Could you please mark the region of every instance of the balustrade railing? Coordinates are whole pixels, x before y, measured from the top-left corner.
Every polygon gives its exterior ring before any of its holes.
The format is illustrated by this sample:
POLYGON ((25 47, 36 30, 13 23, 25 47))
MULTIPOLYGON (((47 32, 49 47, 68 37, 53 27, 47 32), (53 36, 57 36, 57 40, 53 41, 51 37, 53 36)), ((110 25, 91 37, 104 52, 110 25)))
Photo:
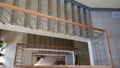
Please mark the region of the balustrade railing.
MULTIPOLYGON (((81 34, 83 35, 77 35, 77 37, 79 37, 83 36, 85 38, 89 38, 92 42, 93 45, 92 46, 93 49, 94 63, 96 66, 83 66, 83 68, 85 67, 86 68, 90 68, 88 67, 94 68, 106 68, 104 67, 112 68, 113 65, 111 55, 108 36, 107 32, 105 30, 89 26, 70 21, 64 19, 51 16, 41 13, 40 13, 26 9, 25 9, 18 7, 13 6, 8 4, 2 3, 0 1, 0 18, 1 16, 0 22, 2 22, 4 24, 8 23, 12 25, 10 26, 14 25, 23 26, 27 28, 36 29, 40 28, 40 30, 43 30, 48 31, 48 25, 45 23, 52 23, 45 20, 51 20, 53 24, 54 27, 56 26, 54 25, 56 22, 59 23, 63 23, 67 25, 71 25, 75 27, 77 27, 68 35, 75 36, 74 31, 74 30, 78 29, 79 29, 81 33, 84 30, 87 32, 83 33, 81 34), (10 16, 12 16, 11 11, 14 11, 15 12, 15 16, 12 17, 15 17, 14 20, 11 20, 10 16), (103 67, 102 66, 98 67, 100 66, 98 65, 103 65, 103 67), (37 17, 37 19, 36 19, 33 17, 37 17), (25 21, 25 22, 22 21, 26 20, 25 21), (42 21, 42 23, 39 22, 42 21), (103 60, 108 60, 106 61, 103 60), (99 37, 100 35, 100 39, 99 37), (25 18, 26 17, 28 18, 25 18), (80 28, 77 28, 78 27, 80 28), (99 33, 101 34, 98 34, 99 33)), ((53 33, 55 29, 53 28, 52 31, 53 33)), ((74 67, 77 68, 79 68, 79 66, 74 67)), ((60 33, 62 32, 56 31, 59 33, 60 33)), ((68 66, 67 66, 65 67, 70 67, 68 66)), ((64 32, 63 34, 65 34, 64 32)))

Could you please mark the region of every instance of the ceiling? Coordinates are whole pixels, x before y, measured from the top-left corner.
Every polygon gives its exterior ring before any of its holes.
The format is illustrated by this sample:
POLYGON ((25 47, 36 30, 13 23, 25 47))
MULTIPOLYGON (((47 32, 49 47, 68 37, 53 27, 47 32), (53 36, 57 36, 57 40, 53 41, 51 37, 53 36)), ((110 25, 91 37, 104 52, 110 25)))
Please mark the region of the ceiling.
POLYGON ((94 8, 120 8, 120 0, 75 0, 87 6, 94 8))

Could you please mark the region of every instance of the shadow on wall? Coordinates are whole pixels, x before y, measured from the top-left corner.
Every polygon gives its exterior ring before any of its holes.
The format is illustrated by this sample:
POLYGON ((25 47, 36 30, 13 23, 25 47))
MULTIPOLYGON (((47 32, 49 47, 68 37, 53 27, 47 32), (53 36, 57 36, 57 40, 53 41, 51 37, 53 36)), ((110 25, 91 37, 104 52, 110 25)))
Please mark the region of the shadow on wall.
POLYGON ((1 33, 0 39, 5 41, 7 44, 8 45, 12 44, 13 42, 13 40, 14 42, 18 34, 19 33, 7 31, 2 30, 1 33))
POLYGON ((13 68, 14 59, 16 47, 16 43, 21 42, 22 38, 22 33, 15 32, 2 30, 0 32, 0 39, 6 42, 6 49, 5 47, 4 51, 1 52, 5 55, 2 57, 2 61, 0 60, 2 63, 3 61, 3 63, 6 67, 7 68, 13 68))

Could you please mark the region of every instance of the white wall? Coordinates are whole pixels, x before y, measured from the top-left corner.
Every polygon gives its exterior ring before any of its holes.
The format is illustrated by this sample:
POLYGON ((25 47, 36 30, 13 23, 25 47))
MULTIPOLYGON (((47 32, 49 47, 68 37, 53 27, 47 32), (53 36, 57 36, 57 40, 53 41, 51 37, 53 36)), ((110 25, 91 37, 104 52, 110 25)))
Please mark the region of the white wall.
POLYGON ((24 50, 22 54, 22 61, 23 65, 32 65, 32 50, 24 50), (27 54, 27 55, 26 56, 26 54, 27 54))
POLYGON ((107 12, 103 11, 93 11, 91 12, 92 16, 92 22, 94 27, 101 28, 107 30, 108 34, 109 34, 109 38, 110 44, 112 55, 113 61, 115 68, 120 68, 120 64, 119 66, 120 62, 120 52, 119 54, 120 50, 120 18, 113 18, 112 16, 112 12, 108 11, 110 12, 105 11, 107 12))
POLYGON ((5 40, 5 41, 7 44, 7 45, 3 53, 5 56, 3 58, 3 63, 5 64, 6 68, 13 68, 14 60, 15 53, 16 47, 16 43, 21 42, 22 37, 22 33, 13 32, 7 31, 1 31, 0 34, 0 39, 5 40))

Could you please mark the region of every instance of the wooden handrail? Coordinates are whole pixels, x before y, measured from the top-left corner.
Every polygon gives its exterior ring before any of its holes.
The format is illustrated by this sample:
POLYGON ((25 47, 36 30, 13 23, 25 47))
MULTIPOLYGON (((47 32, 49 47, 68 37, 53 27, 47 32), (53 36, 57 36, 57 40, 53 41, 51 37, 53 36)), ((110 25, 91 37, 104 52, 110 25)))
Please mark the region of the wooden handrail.
POLYGON ((112 56, 110 48, 109 40, 107 31, 104 32, 105 40, 106 40, 105 43, 106 41, 106 46, 108 53, 108 55, 110 62, 111 67, 114 68, 113 61, 112 60, 112 56))
POLYGON ((55 65, 49 66, 44 66, 46 65, 42 66, 19 66, 14 68, 112 68, 109 66, 96 66, 84 65, 79 66, 75 65, 77 66, 67 65, 59 65, 53 66, 55 65))
POLYGON ((0 8, 4 8, 13 10, 18 12, 22 12, 26 14, 34 15, 40 17, 46 18, 50 20, 58 21, 60 23, 70 24, 74 26, 78 26, 82 28, 85 28, 91 30, 95 30, 99 31, 104 32, 106 39, 105 37, 107 48, 109 53, 107 54, 109 54, 110 62, 110 63, 112 66, 113 68, 113 65, 111 55, 109 44, 108 40, 108 36, 105 30, 93 27, 81 24, 79 24, 79 23, 66 20, 59 18, 58 18, 51 16, 47 15, 37 12, 30 10, 29 10, 22 8, 11 5, 4 3, 0 2, 0 8))
POLYGON ((61 49, 65 50, 63 49, 74 51, 72 50, 76 50, 73 48, 64 46, 64 49, 63 46, 58 46, 54 45, 56 46, 43 45, 35 44, 31 44, 21 43, 17 43, 17 46, 25 46, 23 45, 30 46, 37 46, 35 47, 39 46, 45 48, 52 48, 57 49, 57 48, 61 49))
POLYGON ((0 7, 3 8, 10 9, 18 12, 22 12, 27 14, 34 15, 40 17, 46 18, 50 20, 58 21, 60 23, 70 24, 74 26, 78 26, 82 28, 86 28, 91 30, 95 30, 103 32, 105 31, 102 29, 97 28, 85 25, 81 24, 80 24, 76 22, 69 21, 61 18, 58 18, 51 16, 41 13, 30 10, 18 7, 4 3, 0 2, 0 7))
POLYGON ((62 52, 46 52, 43 51, 39 52, 35 52, 31 54, 60 54, 65 55, 70 53, 62 52))

